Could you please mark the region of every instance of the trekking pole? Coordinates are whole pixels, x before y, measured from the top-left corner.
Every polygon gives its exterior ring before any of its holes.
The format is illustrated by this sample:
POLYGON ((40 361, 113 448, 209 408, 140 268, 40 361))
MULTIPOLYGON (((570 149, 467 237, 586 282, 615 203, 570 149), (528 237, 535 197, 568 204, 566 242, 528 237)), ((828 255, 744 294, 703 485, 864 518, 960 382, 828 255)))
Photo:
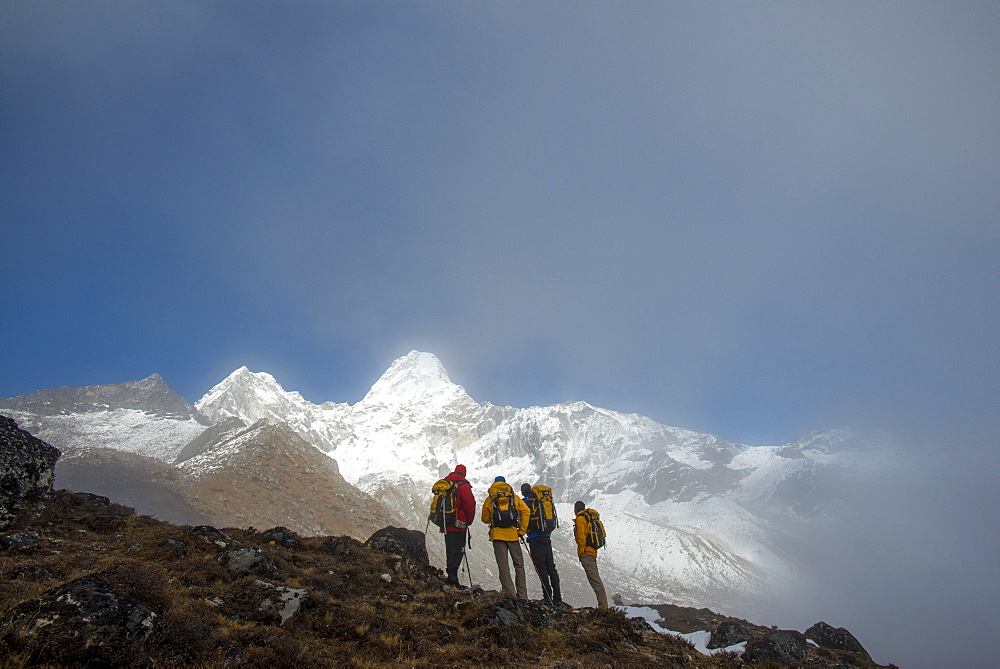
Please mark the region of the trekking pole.
POLYGON ((523 536, 519 536, 520 540, 527 552, 539 579, 540 585, 542 590, 543 598, 548 601, 552 601, 551 595, 547 594, 547 589, 544 581, 536 563, 533 558, 530 548, 525 540, 523 536))
MULTIPOLYGON (((468 558, 468 551, 463 549, 463 554, 465 562, 466 570, 470 580, 470 593, 474 585, 473 578, 471 572, 471 567, 468 558)), ((469 538, 470 546, 471 544, 471 535, 469 538)))

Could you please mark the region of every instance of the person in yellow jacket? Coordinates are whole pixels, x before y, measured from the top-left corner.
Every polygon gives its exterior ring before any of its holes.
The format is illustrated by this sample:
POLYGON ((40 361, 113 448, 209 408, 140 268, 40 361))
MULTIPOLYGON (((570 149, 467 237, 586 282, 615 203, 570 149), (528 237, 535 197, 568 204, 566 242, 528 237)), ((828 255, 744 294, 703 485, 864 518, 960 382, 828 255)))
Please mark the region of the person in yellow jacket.
POLYGON ((599 513, 592 509, 587 509, 582 501, 577 501, 574 506, 575 515, 574 524, 574 533, 578 550, 578 557, 585 572, 589 582, 596 595, 598 608, 608 608, 608 603, 604 585, 600 577, 597 562, 597 550, 595 546, 588 544, 588 535, 591 531, 591 520, 599 521, 599 513))
POLYGON ((530 514, 530 509, 514 492, 503 476, 497 476, 494 483, 489 488, 489 497, 482 506, 481 520, 490 526, 489 538, 493 546, 503 593, 513 595, 522 600, 527 600, 527 590, 523 556, 519 540, 526 532, 530 514), (515 578, 512 582, 508 561, 508 555, 515 568, 515 578))

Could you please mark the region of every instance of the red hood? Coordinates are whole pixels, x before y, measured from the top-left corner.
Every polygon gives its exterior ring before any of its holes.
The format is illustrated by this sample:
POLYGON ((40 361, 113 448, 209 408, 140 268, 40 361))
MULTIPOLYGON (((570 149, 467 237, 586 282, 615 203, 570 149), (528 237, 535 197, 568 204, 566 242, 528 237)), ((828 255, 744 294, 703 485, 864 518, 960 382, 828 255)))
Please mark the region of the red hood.
POLYGON ((458 483, 461 482, 468 483, 466 478, 460 474, 456 472, 449 473, 449 475, 445 477, 445 480, 458 483))

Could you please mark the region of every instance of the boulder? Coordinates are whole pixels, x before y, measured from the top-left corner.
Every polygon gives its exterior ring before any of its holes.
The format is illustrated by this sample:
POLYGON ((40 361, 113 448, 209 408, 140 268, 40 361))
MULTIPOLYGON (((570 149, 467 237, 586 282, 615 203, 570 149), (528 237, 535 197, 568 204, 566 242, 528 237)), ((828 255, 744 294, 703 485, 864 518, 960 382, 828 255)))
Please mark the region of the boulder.
POLYGON ((40 440, 18 427, 15 421, 5 416, 0 416, 0 529, 8 527, 17 512, 25 506, 30 500, 40 498, 51 492, 55 465, 61 454, 59 450, 40 440))
POLYGON ((655 632, 655 630, 649 622, 644 618, 640 616, 628 618, 630 625, 638 632, 655 632))
POLYGON ((149 637, 158 623, 158 614, 134 598, 116 593, 108 582, 96 574, 90 574, 49 590, 17 607, 9 620, 34 620, 31 629, 44 630, 46 634, 65 625, 72 626, 77 619, 95 626, 110 626, 116 628, 132 641, 143 642, 149 637))
POLYGON ((424 566, 429 565, 429 559, 426 547, 425 536, 423 532, 390 526, 377 531, 364 544, 380 551, 395 554, 400 556, 411 565, 424 566))
POLYGON ((268 557, 266 549, 257 547, 234 550, 223 554, 219 560, 232 572, 243 575, 273 572, 277 570, 276 564, 268 557))
POLYGON ((258 580, 254 584, 267 592, 267 598, 261 602, 259 609, 263 611, 272 611, 280 616, 282 624, 289 619, 298 614, 308 591, 304 589, 297 589, 285 586, 281 586, 258 580))
POLYGON ((299 546, 301 542, 297 534, 285 527, 279 526, 262 533, 262 538, 268 542, 273 542, 284 547, 293 548, 299 546))
POLYGON ((351 540, 341 537, 331 536, 326 539, 320 547, 320 550, 336 556, 344 556, 349 554, 351 550, 351 540))
POLYGON ((520 620, 517 613, 498 605, 494 605, 486 609, 478 618, 475 622, 482 625, 502 627, 508 627, 519 624, 520 620))
POLYGON ((808 644, 806 637, 800 632, 792 630, 774 630, 761 637, 748 642, 743 655, 743 660, 751 664, 762 664, 772 662, 784 665, 795 663, 803 659, 807 654, 808 644))
POLYGON ((0 546, 9 549, 13 549, 22 550, 38 548, 42 546, 42 539, 36 532, 28 531, 23 531, 0 537, 0 546))
POLYGON ((230 537, 216 528, 211 526, 204 525, 194 527, 194 531, 201 536, 208 542, 213 543, 222 548, 232 545, 240 545, 240 542, 230 537))
POLYGON ((111 506, 110 498, 86 492, 72 492, 69 496, 72 501, 76 504, 93 508, 107 508, 111 506))
POLYGON ((174 556, 181 557, 187 555, 187 545, 182 541, 174 539, 166 539, 162 545, 170 550, 174 556))
POLYGON ((744 642, 748 642, 760 634, 749 626, 741 622, 733 620, 728 620, 719 624, 711 633, 710 639, 706 647, 710 649, 716 649, 729 647, 744 642))
POLYGON ((821 620, 805 631, 805 636, 824 648, 847 651, 860 654, 866 658, 871 659, 869 654, 855 637, 845 628, 835 628, 821 620))

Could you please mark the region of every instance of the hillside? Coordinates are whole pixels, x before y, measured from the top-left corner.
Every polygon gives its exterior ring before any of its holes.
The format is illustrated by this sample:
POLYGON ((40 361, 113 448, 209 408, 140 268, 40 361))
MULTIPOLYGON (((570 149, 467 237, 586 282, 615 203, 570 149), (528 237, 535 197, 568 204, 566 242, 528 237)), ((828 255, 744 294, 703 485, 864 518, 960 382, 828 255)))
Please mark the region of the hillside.
MULTIPOLYGON (((494 592, 460 592, 444 586, 441 571, 427 564, 421 532, 387 530, 377 533, 365 544, 348 537, 300 537, 289 531, 179 526, 141 515, 93 494, 60 491, 22 511, 0 537, 0 655, 14 666, 47 664, 180 665, 230 664, 289 666, 369 666, 394 665, 477 666, 530 665, 534 666, 677 665, 697 667, 744 666, 736 651, 704 656, 685 638, 656 632, 647 622, 615 610, 551 610, 536 602, 519 603, 494 592)), ((799 638, 806 654, 791 666, 878 667, 862 654, 820 648, 799 638)), ((662 616, 675 626, 704 627, 707 611, 674 607, 662 616)), ((777 652, 773 639, 754 642, 764 651, 777 652)), ((710 616, 708 623, 717 627, 730 619, 710 616)), ((773 630, 751 626, 755 633, 766 634, 773 630)))

